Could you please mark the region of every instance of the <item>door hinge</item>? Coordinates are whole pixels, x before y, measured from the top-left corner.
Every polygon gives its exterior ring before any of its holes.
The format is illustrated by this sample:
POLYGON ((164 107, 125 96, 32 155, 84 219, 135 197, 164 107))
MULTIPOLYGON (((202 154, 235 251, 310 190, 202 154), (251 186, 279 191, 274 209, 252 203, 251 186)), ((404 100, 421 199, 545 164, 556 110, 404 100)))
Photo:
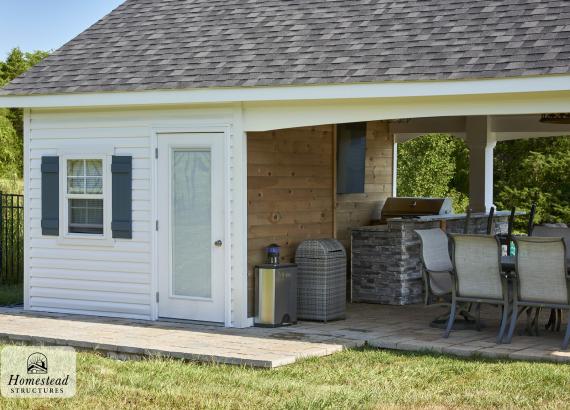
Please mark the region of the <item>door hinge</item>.
POLYGON ((155 222, 155 228, 157 232, 159 229, 159 222, 157 219, 155 222))
POLYGON ((159 292, 156 292, 156 302, 159 303, 159 292))
POLYGON ((155 158, 158 159, 158 148, 155 148, 155 158))

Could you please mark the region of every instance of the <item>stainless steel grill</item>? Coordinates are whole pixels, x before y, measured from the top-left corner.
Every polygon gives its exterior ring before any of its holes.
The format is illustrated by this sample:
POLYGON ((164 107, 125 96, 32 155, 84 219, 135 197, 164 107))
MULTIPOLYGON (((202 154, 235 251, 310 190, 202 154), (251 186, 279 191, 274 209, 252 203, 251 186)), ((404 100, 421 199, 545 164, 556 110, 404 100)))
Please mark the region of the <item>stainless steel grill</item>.
POLYGON ((452 202, 450 198, 432 198, 410 197, 390 197, 385 202, 381 212, 380 224, 385 224, 388 218, 413 218, 430 215, 442 215, 452 213, 452 202))

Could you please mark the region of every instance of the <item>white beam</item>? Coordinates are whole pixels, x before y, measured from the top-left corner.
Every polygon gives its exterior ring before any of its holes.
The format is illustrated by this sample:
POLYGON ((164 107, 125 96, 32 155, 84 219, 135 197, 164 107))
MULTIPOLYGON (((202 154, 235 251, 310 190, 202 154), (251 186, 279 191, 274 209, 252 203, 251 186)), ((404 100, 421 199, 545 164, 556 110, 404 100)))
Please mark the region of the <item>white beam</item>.
POLYGON ((428 134, 437 133, 451 134, 457 136, 462 136, 465 131, 465 116, 454 116, 452 117, 441 117, 419 118, 415 118, 402 121, 394 122, 390 124, 390 131, 395 137, 395 141, 399 143, 428 134))
POLYGON ((397 196, 397 187, 398 165, 398 144, 395 140, 393 146, 393 152, 392 173, 392 196, 395 197, 397 196))
POLYGON ((250 102, 244 103, 245 126, 247 131, 260 131, 316 125, 407 118, 448 117, 486 115, 509 115, 532 114, 547 112, 570 112, 570 92, 559 92, 557 93, 499 94, 491 95, 468 95, 410 98, 363 99, 359 100, 343 99, 328 101, 250 102))
POLYGON ((498 141, 517 139, 524 139, 542 137, 550 137, 570 135, 570 124, 553 124, 540 122, 540 115, 520 115, 518 116, 493 116, 492 121, 492 130, 495 134, 498 141))

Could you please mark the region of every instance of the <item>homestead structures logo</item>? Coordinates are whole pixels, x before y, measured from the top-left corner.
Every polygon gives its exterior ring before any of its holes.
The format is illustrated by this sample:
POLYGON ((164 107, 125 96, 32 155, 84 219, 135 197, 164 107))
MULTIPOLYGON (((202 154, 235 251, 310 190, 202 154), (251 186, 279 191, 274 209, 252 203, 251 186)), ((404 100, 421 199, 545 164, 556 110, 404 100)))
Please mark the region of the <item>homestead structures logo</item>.
POLYGON ((75 395, 76 375, 76 355, 74 349, 70 347, 7 346, 1 352, 1 367, 0 382, 2 396, 17 398, 67 398, 75 395))
POLYGON ((27 374, 47 374, 48 372, 47 358, 44 354, 36 352, 32 354, 28 357, 27 364, 27 374))

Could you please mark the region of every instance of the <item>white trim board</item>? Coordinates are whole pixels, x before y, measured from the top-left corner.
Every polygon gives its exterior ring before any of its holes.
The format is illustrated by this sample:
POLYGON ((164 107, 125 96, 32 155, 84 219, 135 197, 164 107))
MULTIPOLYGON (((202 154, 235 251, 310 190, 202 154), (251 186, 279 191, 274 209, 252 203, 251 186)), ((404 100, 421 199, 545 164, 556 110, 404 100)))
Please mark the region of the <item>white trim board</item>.
POLYGON ((78 93, 39 95, 0 96, 0 107, 19 107, 26 108, 118 106, 128 105, 135 106, 165 104, 225 103, 242 102, 352 99, 410 97, 422 97, 468 95, 570 91, 570 75, 555 75, 549 76, 470 80, 387 82, 355 84, 313 85, 270 87, 212 88, 177 90, 78 93))

